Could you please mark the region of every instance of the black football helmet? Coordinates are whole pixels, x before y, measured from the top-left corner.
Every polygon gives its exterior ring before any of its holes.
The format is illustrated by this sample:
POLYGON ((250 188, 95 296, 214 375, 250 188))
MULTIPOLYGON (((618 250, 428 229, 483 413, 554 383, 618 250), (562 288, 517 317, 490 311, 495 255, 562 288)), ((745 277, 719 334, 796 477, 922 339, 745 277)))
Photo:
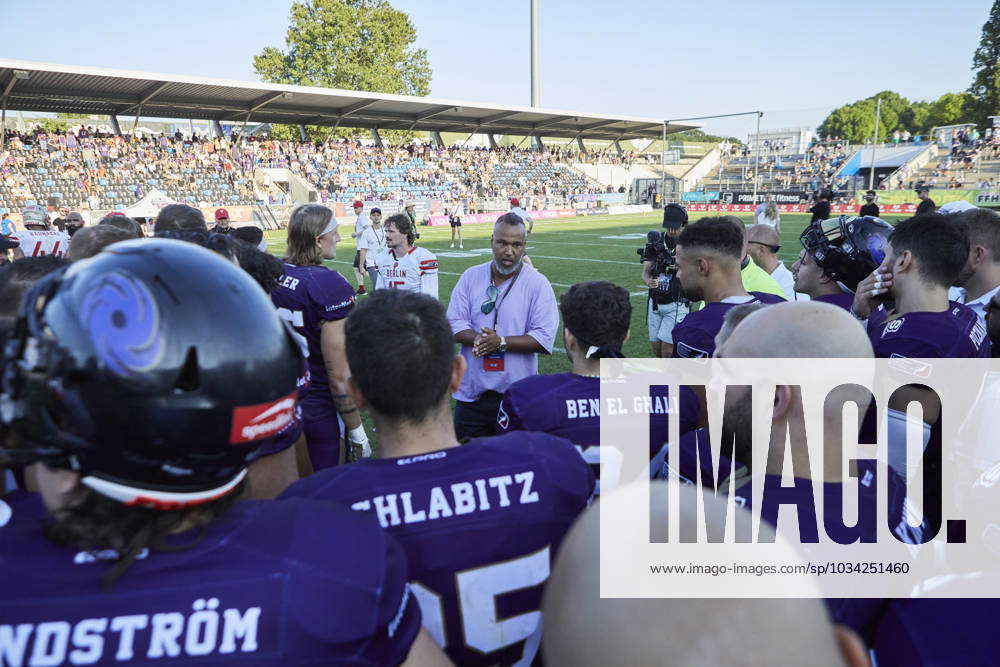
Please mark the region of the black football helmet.
POLYGON ((853 216, 843 215, 837 218, 812 222, 801 234, 800 240, 804 248, 815 260, 825 273, 852 291, 856 290, 857 284, 878 267, 885 259, 889 236, 893 230, 890 224, 874 216, 853 216))
POLYGON ((114 244, 96 256, 43 277, 26 296, 17 324, 2 349, 3 374, 0 378, 0 421, 9 432, 0 445, 0 456, 21 464, 39 462, 80 472, 83 485, 120 502, 167 510, 214 500, 237 487, 262 444, 295 418, 296 384, 303 362, 301 350, 259 286, 233 262, 193 244, 167 239, 140 239, 114 244))

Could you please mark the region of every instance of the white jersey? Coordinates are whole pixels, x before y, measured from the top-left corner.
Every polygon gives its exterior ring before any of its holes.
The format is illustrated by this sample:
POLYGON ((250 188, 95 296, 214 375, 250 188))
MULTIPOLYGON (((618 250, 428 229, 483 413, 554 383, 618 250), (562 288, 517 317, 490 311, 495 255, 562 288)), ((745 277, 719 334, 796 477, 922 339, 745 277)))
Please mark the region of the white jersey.
POLYGON ((385 233, 384 228, 377 229, 373 226, 369 224, 361 233, 357 240, 356 246, 358 250, 366 249, 365 262, 365 268, 376 267, 378 256, 387 249, 385 233))
POLYGON ((70 238, 67 233, 56 230, 17 230, 9 238, 19 242, 21 253, 26 257, 36 257, 48 255, 54 255, 61 258, 66 256, 69 250, 70 238))
POLYGON ((425 248, 415 246, 405 255, 397 259, 391 248, 383 251, 376 260, 378 275, 376 289, 401 289, 423 293, 438 298, 438 261, 435 255, 425 248))
POLYGON ((526 224, 533 220, 528 214, 522 207, 518 206, 519 207, 512 207, 509 212, 514 214, 521 218, 522 221, 526 224))
POLYGON ((355 223, 355 238, 360 238, 361 235, 366 227, 370 227, 371 223, 369 219, 367 214, 362 211, 358 216, 355 223))

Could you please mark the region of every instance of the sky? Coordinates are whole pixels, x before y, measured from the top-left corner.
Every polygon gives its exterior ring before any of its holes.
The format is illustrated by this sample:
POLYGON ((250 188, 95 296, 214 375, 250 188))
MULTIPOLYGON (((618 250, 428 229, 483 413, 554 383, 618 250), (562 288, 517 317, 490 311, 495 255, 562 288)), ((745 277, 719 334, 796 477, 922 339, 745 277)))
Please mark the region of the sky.
MULTIPOLYGON (((970 65, 993 0, 897 0, 832 2, 755 0, 630 0, 626 3, 589 0, 539 0, 541 106, 547 109, 668 119, 762 110, 761 129, 817 125, 835 107, 889 88, 911 99, 930 99, 969 87, 970 65)), ((0 57, 55 63, 257 81, 251 59, 267 45, 283 48, 291 0, 171 0, 170 4, 109 0, 88 3, 77 0, 0 0, 0 57)), ((530 105, 530 0, 390 0, 395 7, 408 13, 417 29, 417 47, 426 48, 433 71, 431 96, 491 104, 530 105)), ((753 130, 753 116, 700 122, 706 131, 743 137, 753 130)))

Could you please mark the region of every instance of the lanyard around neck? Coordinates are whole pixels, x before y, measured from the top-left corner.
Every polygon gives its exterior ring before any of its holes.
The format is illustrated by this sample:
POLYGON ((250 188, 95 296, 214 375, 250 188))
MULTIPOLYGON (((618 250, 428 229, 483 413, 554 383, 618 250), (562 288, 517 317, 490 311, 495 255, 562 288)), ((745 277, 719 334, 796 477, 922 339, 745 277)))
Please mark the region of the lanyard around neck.
MULTIPOLYGON (((508 286, 501 296, 499 296, 493 311, 493 330, 496 331, 499 310, 502 302, 505 302, 506 298, 520 274, 520 271, 523 270, 523 264, 510 280, 508 286)), ((493 270, 491 266, 490 270, 491 284, 496 285, 492 274, 493 270)))

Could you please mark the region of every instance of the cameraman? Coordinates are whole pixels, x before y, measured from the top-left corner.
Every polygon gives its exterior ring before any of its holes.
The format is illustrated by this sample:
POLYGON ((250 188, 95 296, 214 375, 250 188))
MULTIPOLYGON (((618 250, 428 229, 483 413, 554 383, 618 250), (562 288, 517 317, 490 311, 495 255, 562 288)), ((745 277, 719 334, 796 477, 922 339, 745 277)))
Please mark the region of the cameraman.
POLYGON ((677 237, 688 220, 686 210, 678 204, 671 203, 664 206, 663 233, 652 231, 647 234, 647 245, 640 251, 643 267, 642 279, 649 287, 647 314, 648 333, 654 357, 669 358, 673 353, 672 329, 689 313, 689 303, 683 296, 679 281, 675 278, 676 272, 674 258, 677 237))

